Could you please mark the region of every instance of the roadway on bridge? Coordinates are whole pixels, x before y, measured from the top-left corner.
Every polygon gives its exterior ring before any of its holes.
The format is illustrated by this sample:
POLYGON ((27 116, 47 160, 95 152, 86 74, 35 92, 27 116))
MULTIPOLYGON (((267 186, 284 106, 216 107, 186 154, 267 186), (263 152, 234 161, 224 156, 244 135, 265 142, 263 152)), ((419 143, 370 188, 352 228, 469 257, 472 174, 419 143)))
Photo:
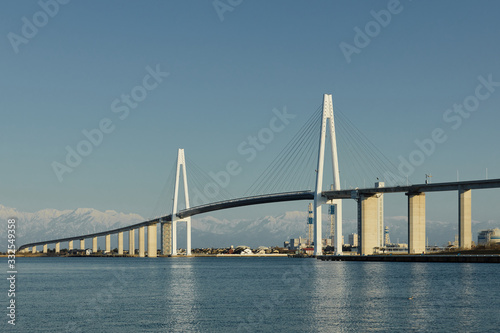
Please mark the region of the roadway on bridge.
MULTIPOLYGON (((337 199, 355 199, 362 195, 372 195, 376 193, 396 193, 400 192, 411 193, 417 193, 443 191, 450 191, 462 189, 483 189, 500 188, 500 179, 485 180, 467 181, 402 186, 356 189, 335 190, 323 191, 321 195, 328 200, 337 199)), ((184 218, 209 212, 240 207, 270 203, 295 201, 304 200, 314 200, 314 192, 305 190, 307 191, 300 191, 254 196, 228 200, 202 205, 179 211, 176 215, 180 218, 184 218)), ((167 222, 172 220, 172 214, 162 217, 142 222, 125 227, 84 235, 63 238, 31 243, 22 245, 19 250, 30 247, 42 245, 103 236, 127 231, 141 227, 147 226, 154 223, 167 222)))

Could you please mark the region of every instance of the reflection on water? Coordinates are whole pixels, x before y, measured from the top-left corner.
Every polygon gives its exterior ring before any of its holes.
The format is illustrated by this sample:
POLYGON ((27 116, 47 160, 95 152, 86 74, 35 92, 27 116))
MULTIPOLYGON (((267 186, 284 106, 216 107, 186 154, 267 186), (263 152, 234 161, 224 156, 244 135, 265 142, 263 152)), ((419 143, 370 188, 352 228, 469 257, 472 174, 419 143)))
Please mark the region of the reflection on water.
POLYGON ((161 273, 155 280, 158 284, 158 288, 160 295, 157 304, 161 308, 163 328, 169 331, 174 331, 185 332, 191 329, 197 328, 197 320, 200 316, 199 309, 197 305, 197 301, 199 297, 199 282, 194 271, 192 257, 185 260, 181 258, 174 258, 180 260, 160 271, 161 273))
POLYGON ((400 331, 497 331, 499 324, 500 294, 498 278, 498 265, 488 264, 337 262, 324 262, 313 259, 263 258, 20 258, 16 300, 18 318, 14 331, 27 332, 270 332, 278 331, 325 332, 400 331))

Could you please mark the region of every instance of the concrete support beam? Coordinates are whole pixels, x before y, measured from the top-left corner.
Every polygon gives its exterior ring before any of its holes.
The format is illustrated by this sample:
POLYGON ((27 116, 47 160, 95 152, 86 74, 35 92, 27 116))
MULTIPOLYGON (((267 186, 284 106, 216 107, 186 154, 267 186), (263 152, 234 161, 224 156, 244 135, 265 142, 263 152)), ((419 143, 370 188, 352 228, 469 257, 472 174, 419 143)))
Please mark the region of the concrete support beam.
POLYGON ((68 251, 74 250, 73 249, 73 240, 70 240, 68 243, 68 251))
POLYGON ((93 253, 97 253, 98 249, 97 242, 97 237, 93 237, 92 242, 92 251, 93 253))
POLYGON ((129 255, 135 255, 135 233, 134 229, 130 229, 129 232, 129 255))
POLYGON ((111 253, 111 235, 109 234, 108 233, 105 237, 105 253, 111 253))
MULTIPOLYGON (((383 193, 379 193, 377 194, 378 202, 378 215, 377 219, 378 237, 378 247, 381 248, 385 246, 384 237, 384 206, 383 193)), ((384 182, 376 182, 375 185, 376 188, 382 188, 386 185, 385 184, 384 182)))
POLYGON ((33 246, 32 249, 32 253, 35 254, 37 253, 36 246, 33 246))
POLYGON ((177 254, 177 218, 174 213, 173 215, 172 213, 172 252, 172 256, 176 256, 177 254))
POLYGON ((85 250, 85 239, 80 239, 80 248, 81 250, 85 250))
POLYGON ((156 258, 157 256, 157 226, 155 222, 154 224, 152 224, 148 225, 148 252, 148 257, 152 258, 156 258))
POLYGON ((172 223, 170 222, 165 222, 161 223, 161 235, 162 239, 161 248, 161 254, 164 255, 171 255, 172 253, 171 237, 172 223))
POLYGON ((358 253, 361 255, 369 255, 374 253, 374 248, 378 246, 378 228, 377 226, 379 198, 375 195, 367 196, 369 195, 360 195, 358 199, 358 253))
POLYGON ((60 253, 60 242, 57 242, 55 245, 55 253, 58 254, 60 253))
POLYGON ((143 226, 139 227, 139 257, 145 257, 145 228, 146 227, 143 226))
POLYGON ((425 252, 426 246, 425 242, 426 238, 426 229, 425 206, 425 193, 407 193, 408 199, 408 254, 419 254, 425 252))
POLYGON ((118 235, 118 255, 123 255, 123 232, 119 232, 118 235))
POLYGON ((43 252, 44 254, 48 253, 48 245, 46 244, 44 245, 43 246, 43 252))
POLYGON ((191 240, 191 217, 188 217, 186 221, 187 225, 187 239, 186 254, 187 256, 191 256, 192 255, 191 251, 192 247, 191 240))
POLYGON ((459 191, 459 247, 462 249, 471 249, 472 244, 471 215, 471 189, 462 189, 462 187, 459 191))

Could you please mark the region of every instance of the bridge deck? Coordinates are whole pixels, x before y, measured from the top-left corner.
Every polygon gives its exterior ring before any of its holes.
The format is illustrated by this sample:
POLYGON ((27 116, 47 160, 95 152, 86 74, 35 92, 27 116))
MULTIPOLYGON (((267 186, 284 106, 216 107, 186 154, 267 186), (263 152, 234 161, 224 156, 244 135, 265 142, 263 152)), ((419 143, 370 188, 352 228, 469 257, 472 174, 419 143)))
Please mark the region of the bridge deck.
MULTIPOLYGON (((389 187, 325 191, 321 194, 328 200, 335 199, 348 199, 355 198, 361 194, 369 195, 377 193, 395 193, 400 192, 413 193, 443 191, 449 191, 463 189, 483 189, 500 188, 500 179, 493 179, 489 180, 466 181, 442 183, 389 187)), ((303 200, 314 200, 314 192, 310 191, 297 191, 293 192, 280 193, 240 198, 202 205, 180 211, 177 216, 183 218, 213 211, 245 206, 269 203, 303 200)), ((125 227, 85 235, 69 237, 25 244, 18 248, 19 250, 30 247, 69 241, 73 240, 93 238, 127 231, 152 224, 152 223, 167 222, 172 220, 172 216, 168 215, 162 217, 142 222, 125 227)))
POLYGON ((333 190, 325 191, 321 194, 329 200, 332 199, 344 199, 351 198, 357 194, 364 194, 368 195, 378 193, 399 193, 397 192, 414 193, 432 192, 443 191, 452 191, 462 189, 483 189, 500 188, 500 179, 493 179, 489 180, 465 181, 440 183, 424 184, 420 184, 405 186, 386 187, 342 190, 336 191, 333 190))

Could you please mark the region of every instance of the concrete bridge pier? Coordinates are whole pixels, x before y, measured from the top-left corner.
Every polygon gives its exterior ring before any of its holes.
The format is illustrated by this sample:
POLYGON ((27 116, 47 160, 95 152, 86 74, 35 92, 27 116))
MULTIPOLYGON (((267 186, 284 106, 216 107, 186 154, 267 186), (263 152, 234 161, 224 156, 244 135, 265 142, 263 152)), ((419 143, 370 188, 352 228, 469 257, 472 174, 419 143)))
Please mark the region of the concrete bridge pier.
POLYGON ((80 248, 81 250, 85 250, 85 239, 80 239, 80 248))
POLYGON ((68 251, 74 250, 73 249, 73 240, 70 240, 68 243, 68 251))
POLYGON ((92 251, 93 253, 97 253, 98 249, 97 242, 97 237, 93 237, 92 242, 92 251))
POLYGON ((110 243, 111 239, 111 235, 109 234, 108 233, 105 237, 105 253, 111 253, 111 247, 110 243))
POLYGON ((60 253, 60 242, 57 242, 55 245, 55 253, 58 254, 60 253))
POLYGON ((378 214, 379 198, 376 194, 370 195, 361 194, 358 198, 358 253, 361 255, 369 255, 374 253, 374 248, 378 246, 378 231, 377 222, 378 214))
POLYGON ((469 189, 460 188, 459 191, 459 248, 464 249, 471 249, 472 245, 471 214, 471 190, 469 189))
POLYGON ((172 249, 171 238, 172 222, 162 222, 160 225, 161 239, 162 237, 161 248, 161 254, 164 255, 171 255, 172 253, 172 249))
POLYGON ((425 193, 405 193, 408 197, 408 254, 419 254, 425 252, 426 248, 425 240, 426 232, 425 203, 425 193))
POLYGON ((32 249, 32 253, 35 254, 37 253, 36 246, 33 246, 32 249))
POLYGON ((43 246, 43 252, 44 254, 48 253, 48 245, 46 244, 44 245, 43 246))
POLYGON ((142 226, 140 227, 139 228, 139 257, 145 257, 145 243, 144 245, 145 239, 145 228, 146 227, 142 226))
POLYGON ((187 256, 191 256, 191 250, 192 246, 191 241, 191 217, 188 217, 186 221, 187 225, 187 237, 186 254, 187 256))
POLYGON ((118 255, 123 255, 123 232, 119 232, 118 235, 118 255))
POLYGON ((152 224, 148 225, 148 257, 152 258, 156 258, 157 256, 157 227, 156 222, 152 224))
POLYGON ((130 229, 129 232, 129 255, 135 255, 135 233, 134 229, 130 229))

